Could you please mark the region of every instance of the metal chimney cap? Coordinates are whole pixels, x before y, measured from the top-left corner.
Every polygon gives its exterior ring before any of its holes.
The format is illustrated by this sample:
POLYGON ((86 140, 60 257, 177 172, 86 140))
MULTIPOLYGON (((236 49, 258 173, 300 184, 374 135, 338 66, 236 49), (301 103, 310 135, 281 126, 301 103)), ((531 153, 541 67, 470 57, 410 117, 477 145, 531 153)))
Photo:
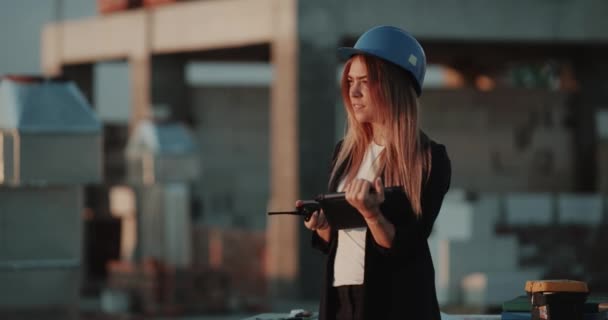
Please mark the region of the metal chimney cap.
POLYGON ((102 126, 89 104, 73 82, 50 79, 46 80, 42 78, 19 76, 4 77, 0 83, 0 130, 11 130, 16 129, 21 132, 36 133, 47 133, 51 132, 62 133, 81 133, 85 132, 96 133, 101 132, 102 126))
POLYGON ((197 145, 193 136, 189 129, 184 125, 180 123, 155 123, 148 120, 141 120, 137 126, 129 140, 127 147, 127 153, 133 155, 147 152, 159 155, 176 155, 181 154, 183 155, 196 153, 198 149, 197 145))

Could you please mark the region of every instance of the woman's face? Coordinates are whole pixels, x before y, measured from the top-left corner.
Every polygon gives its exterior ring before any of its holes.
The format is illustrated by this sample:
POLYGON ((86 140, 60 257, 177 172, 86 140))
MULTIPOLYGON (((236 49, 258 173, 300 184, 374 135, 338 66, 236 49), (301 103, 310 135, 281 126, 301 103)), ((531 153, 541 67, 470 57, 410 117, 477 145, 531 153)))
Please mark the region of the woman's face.
POLYGON ((372 101, 367 69, 366 65, 361 57, 355 57, 352 62, 347 77, 347 81, 349 89, 349 95, 353 113, 357 121, 361 123, 372 123, 376 121, 378 116, 378 111, 377 107, 372 101))

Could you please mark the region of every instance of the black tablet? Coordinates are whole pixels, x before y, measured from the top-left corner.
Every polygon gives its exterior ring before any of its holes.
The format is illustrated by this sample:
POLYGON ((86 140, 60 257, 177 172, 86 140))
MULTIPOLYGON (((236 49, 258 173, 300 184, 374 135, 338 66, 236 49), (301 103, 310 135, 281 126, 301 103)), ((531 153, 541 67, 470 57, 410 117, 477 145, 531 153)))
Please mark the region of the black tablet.
MULTIPOLYGON (((366 227, 367 225, 363 217, 358 210, 351 206, 346 200, 343 193, 341 197, 337 196, 318 200, 325 214, 326 219, 332 228, 342 229, 366 227)), ((331 194, 335 196, 339 194, 331 194)))
MULTIPOLYGON (((351 206, 345 198, 345 193, 334 193, 330 194, 319 195, 316 200, 323 209, 326 218, 331 227, 339 230, 352 228, 367 227, 367 225, 365 220, 358 210, 351 206)), ((385 189, 385 198, 396 192, 403 192, 401 187, 389 187, 385 189)))

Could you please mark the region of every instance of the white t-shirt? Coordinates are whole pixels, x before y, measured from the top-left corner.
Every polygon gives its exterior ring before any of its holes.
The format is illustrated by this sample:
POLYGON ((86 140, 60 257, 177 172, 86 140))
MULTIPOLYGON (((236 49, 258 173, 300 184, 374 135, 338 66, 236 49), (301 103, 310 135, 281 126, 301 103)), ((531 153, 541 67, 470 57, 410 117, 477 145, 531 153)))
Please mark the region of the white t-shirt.
MULTIPOLYGON (((344 229, 338 231, 338 244, 337 251, 334 263, 334 272, 333 287, 345 285, 358 285, 363 284, 364 278, 365 252, 365 243, 367 228, 360 228, 344 229)), ((357 178, 364 179, 373 182, 377 175, 378 168, 376 168, 374 162, 384 147, 376 144, 373 141, 368 148, 365 155, 358 172, 357 178)), ((338 186, 338 192, 343 192, 345 182, 343 179, 338 186)))

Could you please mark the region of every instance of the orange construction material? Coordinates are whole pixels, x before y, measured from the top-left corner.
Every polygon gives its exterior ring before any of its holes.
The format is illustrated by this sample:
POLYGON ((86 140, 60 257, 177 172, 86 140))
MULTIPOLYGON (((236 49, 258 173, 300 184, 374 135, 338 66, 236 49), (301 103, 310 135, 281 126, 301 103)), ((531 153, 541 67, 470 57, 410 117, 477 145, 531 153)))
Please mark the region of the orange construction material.
POLYGON ((589 292, 588 286, 585 282, 570 280, 537 280, 533 281, 527 281, 525 286, 525 290, 527 293, 546 292, 589 292))

